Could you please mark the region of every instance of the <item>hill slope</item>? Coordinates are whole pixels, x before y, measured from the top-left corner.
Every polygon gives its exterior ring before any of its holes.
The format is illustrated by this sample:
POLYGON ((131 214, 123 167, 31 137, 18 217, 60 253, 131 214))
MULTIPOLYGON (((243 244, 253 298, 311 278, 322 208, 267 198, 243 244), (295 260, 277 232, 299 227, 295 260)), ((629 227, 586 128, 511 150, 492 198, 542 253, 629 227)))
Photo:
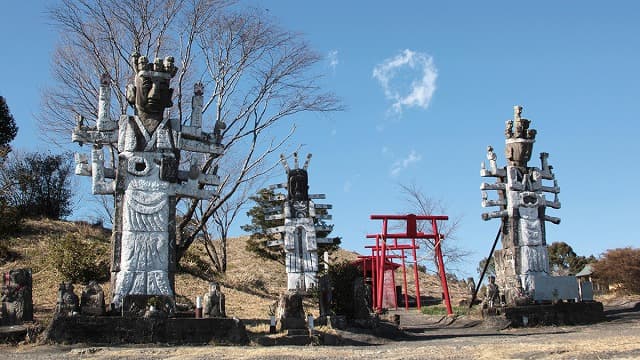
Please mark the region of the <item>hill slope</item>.
MULTIPOLYGON (((179 296, 178 302, 187 303, 195 303, 196 296, 203 296, 208 290, 208 280, 215 279, 222 284, 222 290, 226 297, 226 307, 227 315, 245 319, 266 319, 269 315, 269 309, 286 287, 286 276, 283 263, 264 259, 244 250, 248 237, 238 237, 228 241, 228 266, 226 275, 220 276, 207 271, 208 259, 203 245, 199 243, 194 244, 181 263, 180 270, 176 277, 176 292, 179 296)), ((52 315, 56 302, 58 285, 64 278, 53 265, 56 260, 53 249, 67 236, 81 239, 86 243, 91 244, 94 254, 89 254, 96 263, 104 266, 108 261, 108 254, 110 230, 80 222, 51 221, 53 220, 27 220, 19 234, 4 241, 11 254, 0 261, 0 271, 28 267, 33 270, 33 300, 36 319, 45 321, 52 315)), ((421 295, 440 298, 441 290, 438 278, 420 272, 421 295)), ((341 249, 331 254, 331 262, 351 261, 356 259, 359 254, 341 249)), ((452 301, 455 303, 466 296, 464 286, 454 282, 449 284, 452 301)), ((413 273, 408 270, 409 294, 413 294, 413 273)), ((106 298, 109 298, 109 280, 102 282, 106 298)), ((317 307, 309 302, 307 311, 317 314, 317 307)), ((80 294, 83 288, 82 284, 76 284, 76 294, 80 294)), ((396 283, 401 284, 403 275, 398 271, 396 283)))

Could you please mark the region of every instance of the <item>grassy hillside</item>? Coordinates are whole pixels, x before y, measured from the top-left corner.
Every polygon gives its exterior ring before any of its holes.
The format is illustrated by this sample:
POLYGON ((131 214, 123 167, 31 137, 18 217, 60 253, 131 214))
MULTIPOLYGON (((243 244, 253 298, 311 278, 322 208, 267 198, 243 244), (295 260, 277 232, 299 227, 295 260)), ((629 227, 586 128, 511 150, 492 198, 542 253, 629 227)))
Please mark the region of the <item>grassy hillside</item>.
MULTIPOLYGON (((181 262, 180 271, 176 276, 176 291, 179 296, 178 302, 187 303, 195 303, 196 296, 202 296, 208 291, 208 281, 213 278, 220 282, 226 298, 227 315, 245 319, 266 319, 269 315, 269 308, 286 288, 286 277, 284 265, 276 261, 262 259, 244 249, 248 237, 229 239, 228 258, 228 269, 226 275, 220 276, 207 271, 208 260, 203 244, 195 243, 181 262)), ((20 234, 3 241, 10 252, 0 260, 0 272, 16 268, 31 267, 33 272, 33 299, 36 318, 44 321, 51 316, 55 307, 58 285, 63 279, 62 274, 58 272, 53 264, 60 255, 60 244, 69 238, 79 239, 90 252, 87 258, 98 266, 105 267, 109 260, 109 244, 110 230, 79 222, 70 222, 46 220, 27 220, 20 234)), ((441 292, 439 281, 433 276, 420 273, 421 295, 439 298, 441 292)), ((331 255, 331 262, 337 262, 356 259, 358 254, 343 250, 338 250, 331 255)), ((451 296, 454 303, 465 297, 465 288, 454 282, 450 287, 451 296)), ((413 294, 413 273, 408 271, 409 294, 413 294)), ((109 297, 109 282, 105 278, 102 284, 107 300, 109 297)), ((308 312, 317 313, 316 306, 309 301, 308 312)), ((80 295, 83 284, 75 284, 76 293, 80 295)), ((397 272, 397 284, 402 284, 402 274, 397 272)), ((78 260, 78 254, 72 254, 73 260, 78 260)))

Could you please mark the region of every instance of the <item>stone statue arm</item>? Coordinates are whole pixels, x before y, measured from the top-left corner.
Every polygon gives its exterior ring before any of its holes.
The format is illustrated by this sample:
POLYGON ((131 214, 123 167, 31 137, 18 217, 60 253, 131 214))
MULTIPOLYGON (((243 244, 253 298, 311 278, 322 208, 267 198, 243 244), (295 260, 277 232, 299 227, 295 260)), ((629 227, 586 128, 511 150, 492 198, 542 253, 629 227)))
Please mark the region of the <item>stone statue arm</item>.
POLYGON ((493 150, 492 146, 487 146, 487 158, 489 161, 489 170, 486 169, 486 166, 484 160, 481 164, 481 168, 480 175, 483 177, 505 177, 506 173, 505 169, 498 169, 496 161, 497 157, 493 150))
POLYGON ((115 182, 111 181, 106 181, 105 175, 104 158, 104 154, 102 148, 95 147, 92 151, 92 166, 91 170, 92 182, 92 190, 93 194, 101 194, 99 195, 114 194, 115 192, 115 182))
POLYGON ((508 216, 508 211, 506 210, 500 210, 502 211, 497 211, 486 213, 482 213, 481 215, 483 220, 487 221, 494 218, 500 218, 508 216))

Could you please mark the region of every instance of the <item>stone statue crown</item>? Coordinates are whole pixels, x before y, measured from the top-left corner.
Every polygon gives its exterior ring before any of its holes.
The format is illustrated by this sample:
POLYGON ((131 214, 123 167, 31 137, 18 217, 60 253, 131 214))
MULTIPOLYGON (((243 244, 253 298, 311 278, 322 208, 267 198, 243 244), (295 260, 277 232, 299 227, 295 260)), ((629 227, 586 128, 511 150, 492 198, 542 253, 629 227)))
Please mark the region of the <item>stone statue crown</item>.
POLYGON ((531 121, 527 119, 521 117, 522 110, 522 106, 516 105, 514 108, 514 119, 506 122, 505 136, 508 142, 534 142, 536 134, 537 133, 535 129, 529 129, 531 121))
POLYGON ((169 56, 164 58, 164 60, 160 58, 155 58, 153 63, 149 62, 148 58, 146 56, 142 56, 136 52, 131 57, 131 62, 134 69, 138 72, 151 71, 159 75, 163 75, 169 78, 174 77, 177 72, 177 68, 174 63, 175 61, 173 57, 169 56))

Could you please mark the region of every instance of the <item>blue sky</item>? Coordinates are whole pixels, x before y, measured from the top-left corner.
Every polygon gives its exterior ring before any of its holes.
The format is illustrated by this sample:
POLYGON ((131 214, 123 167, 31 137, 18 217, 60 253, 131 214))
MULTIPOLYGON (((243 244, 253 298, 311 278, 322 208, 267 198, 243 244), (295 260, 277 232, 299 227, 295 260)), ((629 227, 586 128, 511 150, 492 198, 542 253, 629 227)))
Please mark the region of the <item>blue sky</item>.
MULTIPOLYGON (((566 241, 581 255, 599 254, 610 248, 638 245, 637 204, 640 199, 636 188, 640 172, 637 162, 638 104, 640 97, 640 5, 632 1, 601 2, 589 1, 486 2, 470 1, 431 2, 427 1, 364 2, 328 1, 276 1, 256 0, 243 3, 266 9, 283 27, 301 33, 317 51, 326 57, 319 70, 325 73, 324 86, 340 97, 347 109, 339 113, 299 115, 291 120, 298 126, 294 142, 313 155, 309 169, 310 192, 327 194, 327 202, 334 204, 334 235, 343 237, 343 247, 363 252, 367 234, 379 231, 379 224, 368 220, 371 213, 401 213, 407 208, 397 185, 415 183, 427 195, 446 204, 448 215, 462 218, 456 237, 459 246, 474 253, 458 269, 458 275, 473 276, 479 260, 488 254, 499 220, 481 221, 479 169, 489 143, 495 147, 500 165, 504 165, 504 121, 513 117, 513 105, 524 105, 524 115, 538 132, 531 166, 539 166, 538 152, 548 152, 561 189, 562 208, 549 213, 562 219, 561 225, 547 225, 547 242, 566 241)), ((0 15, 0 37, 3 47, 0 57, 0 95, 5 96, 21 130, 13 147, 24 150, 45 150, 49 147, 39 139, 33 114, 38 111, 40 91, 49 81, 49 63, 56 36, 42 12, 46 2, 26 1, 7 4, 0 15)))

